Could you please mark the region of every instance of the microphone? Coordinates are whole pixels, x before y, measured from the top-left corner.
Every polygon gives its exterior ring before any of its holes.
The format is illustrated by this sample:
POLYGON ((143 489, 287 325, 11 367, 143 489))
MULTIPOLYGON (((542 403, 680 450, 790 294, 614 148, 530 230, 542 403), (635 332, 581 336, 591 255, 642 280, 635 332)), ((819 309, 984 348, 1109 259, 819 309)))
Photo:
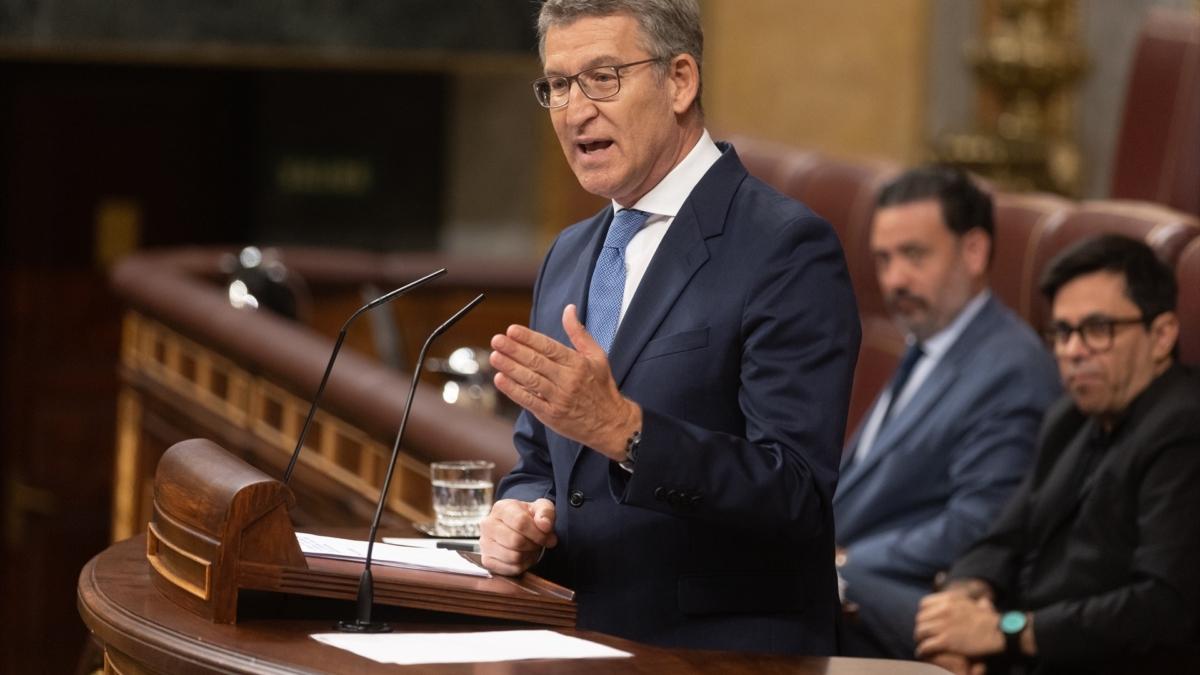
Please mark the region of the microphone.
POLYGON ((357 618, 353 621, 339 621, 333 625, 335 629, 342 632, 365 633, 378 633, 391 632, 391 626, 383 622, 371 622, 371 613, 373 598, 373 580, 371 569, 373 547, 384 508, 386 498, 397 461, 401 442, 412 406, 420 372, 428 349, 433 340, 450 328, 484 299, 484 295, 480 294, 448 320, 430 334, 421 351, 414 370, 410 389, 386 474, 373 522, 370 531, 364 570, 360 579, 357 601, 357 618))
MULTIPOLYGON (((348 329, 355 320, 362 314, 432 280, 445 274, 447 269, 443 268, 375 299, 358 310, 345 323, 338 336, 328 363, 292 456, 289 463, 282 482, 286 485, 289 481, 299 456, 333 366, 348 329)), ((418 371, 422 362, 418 361, 418 371)))

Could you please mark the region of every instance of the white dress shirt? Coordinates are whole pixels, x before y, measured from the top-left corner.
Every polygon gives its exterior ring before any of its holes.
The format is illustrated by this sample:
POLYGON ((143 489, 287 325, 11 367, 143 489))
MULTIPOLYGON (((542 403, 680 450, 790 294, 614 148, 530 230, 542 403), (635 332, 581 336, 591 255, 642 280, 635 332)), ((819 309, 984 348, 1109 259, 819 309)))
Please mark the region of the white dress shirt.
MULTIPOLYGON (((711 167, 722 156, 706 129, 698 142, 679 164, 674 167, 660 182, 630 208, 652 214, 644 225, 629 243, 625 251, 626 277, 625 288, 618 321, 619 325, 658 247, 678 212, 695 187, 711 167)), ((613 201, 614 213, 625 208, 613 201)))
MULTIPOLYGON (((922 353, 891 410, 891 418, 895 418, 911 400, 932 371, 949 350, 992 295, 989 289, 985 288, 970 301, 949 325, 921 344, 922 353)), ((864 428, 855 451, 854 462, 861 462, 869 454, 880 429, 891 398, 891 392, 889 386, 880 394, 864 428)), ((906 339, 910 346, 916 342, 915 336, 910 334, 906 339)))

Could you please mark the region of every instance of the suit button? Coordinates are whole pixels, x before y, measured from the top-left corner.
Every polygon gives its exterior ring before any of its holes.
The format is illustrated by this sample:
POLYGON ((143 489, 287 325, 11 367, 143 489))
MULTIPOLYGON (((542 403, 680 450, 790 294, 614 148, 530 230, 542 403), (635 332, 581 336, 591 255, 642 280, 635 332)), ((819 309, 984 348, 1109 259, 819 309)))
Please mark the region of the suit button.
POLYGON ((667 494, 667 500, 670 504, 675 505, 679 505, 681 496, 679 492, 675 490, 670 490, 667 494))
POLYGON ((693 510, 697 509, 701 501, 701 495, 692 495, 688 502, 688 506, 693 510))
POLYGON ((571 492, 570 493, 568 499, 569 504, 573 507, 580 507, 584 502, 584 494, 580 491, 576 490, 571 492))
POLYGON ((666 500, 667 496, 667 490, 663 487, 657 487, 654 493, 655 499, 660 502, 666 500))

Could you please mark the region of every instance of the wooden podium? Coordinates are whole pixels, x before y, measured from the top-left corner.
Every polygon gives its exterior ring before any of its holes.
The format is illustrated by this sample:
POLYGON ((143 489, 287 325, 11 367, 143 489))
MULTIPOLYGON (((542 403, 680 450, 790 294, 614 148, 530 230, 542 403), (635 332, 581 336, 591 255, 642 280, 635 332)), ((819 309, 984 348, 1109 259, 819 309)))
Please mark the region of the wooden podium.
MULTIPOLYGON (((158 464, 154 485, 154 504, 145 546, 154 586, 180 606, 214 623, 233 623, 237 621, 238 595, 240 589, 355 600, 363 564, 304 556, 287 514, 296 501, 289 488, 208 440, 196 439, 176 444, 167 450, 158 464)), ((576 613, 573 592, 532 575, 486 578, 373 565, 376 603, 574 628, 576 613)))
POLYGON ((190 440, 171 447, 157 466, 152 520, 144 544, 139 536, 119 543, 93 558, 81 572, 78 589, 78 612, 104 651, 105 674, 132 675, 385 675, 402 671, 427 675, 541 675, 747 675, 766 672, 811 675, 933 675, 941 670, 919 663, 656 648, 603 634, 574 630, 575 608, 571 592, 534 576, 481 578, 374 566, 376 603, 387 605, 378 612, 403 632, 456 632, 521 628, 511 620, 549 624, 558 632, 602 643, 631 653, 633 658, 532 661, 411 666, 377 663, 312 640, 311 634, 331 631, 330 599, 355 599, 361 564, 304 557, 286 514, 295 501, 290 489, 207 440, 190 440), (282 594, 245 593, 239 618, 239 590, 280 591, 282 594))
MULTIPOLYGON (((78 611, 104 652, 105 674, 126 675, 551 675, 754 675, 766 673, 808 675, 945 675, 945 671, 923 663, 658 648, 594 632, 555 627, 556 632, 597 642, 634 654, 628 659, 543 660, 508 662, 406 666, 381 664, 313 640, 310 634, 331 632, 330 601, 310 597, 280 596, 281 605, 255 606, 263 594, 248 594, 244 613, 236 624, 213 623, 169 600, 153 586, 143 540, 139 537, 116 544, 95 557, 79 574, 78 611)), ((380 607, 378 612, 400 632, 456 632, 515 629, 524 626, 463 615, 435 614, 404 608, 380 607)))

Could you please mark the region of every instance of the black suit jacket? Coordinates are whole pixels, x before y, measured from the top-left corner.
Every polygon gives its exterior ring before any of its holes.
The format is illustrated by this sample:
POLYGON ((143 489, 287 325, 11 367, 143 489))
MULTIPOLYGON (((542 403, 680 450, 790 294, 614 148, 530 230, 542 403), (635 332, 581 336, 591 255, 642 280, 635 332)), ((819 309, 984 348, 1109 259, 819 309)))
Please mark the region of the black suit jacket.
POLYGON ((1081 414, 1067 397, 1050 410, 1043 426, 1035 465, 988 535, 965 554, 952 569, 951 578, 975 577, 988 581, 996 591, 998 608, 1033 611, 1034 633, 1039 652, 1035 672, 1087 672, 1137 654, 1160 653, 1195 642, 1200 614, 1200 379, 1193 370, 1175 364, 1132 402, 1109 447, 1081 490, 1074 470, 1081 460, 1095 422, 1081 414), (1036 555, 1024 581, 1017 581, 1027 555, 1036 555))
MULTIPOLYGON (((837 598, 831 502, 861 332, 841 246, 827 221, 749 175, 730 146, 720 144, 723 154, 692 191, 659 246, 617 330, 608 358, 621 393, 643 407, 643 429, 636 469, 630 475, 602 455, 552 431, 526 412, 517 421, 514 439, 521 461, 498 487, 498 497, 531 501, 544 497, 555 501, 557 547, 547 550, 536 571, 577 591, 579 626, 662 646, 827 655, 836 652, 837 598)), ((547 255, 535 289, 531 328, 570 346, 561 324, 564 307, 573 302, 586 313, 588 285, 613 212, 610 208, 562 232, 547 255)))

